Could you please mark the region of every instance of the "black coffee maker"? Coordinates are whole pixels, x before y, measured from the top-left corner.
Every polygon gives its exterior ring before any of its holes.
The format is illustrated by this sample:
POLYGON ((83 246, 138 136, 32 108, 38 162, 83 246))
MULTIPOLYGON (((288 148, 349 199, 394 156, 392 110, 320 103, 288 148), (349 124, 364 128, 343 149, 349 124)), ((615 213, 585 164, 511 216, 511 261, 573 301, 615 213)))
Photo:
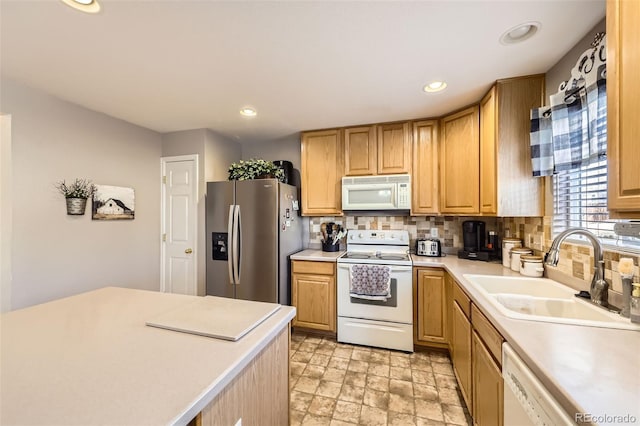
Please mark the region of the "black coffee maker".
POLYGON ((494 232, 491 237, 495 241, 491 241, 490 247, 487 247, 486 240, 485 222, 472 220, 462 222, 463 246, 463 250, 458 251, 458 257, 464 259, 488 261, 497 258, 497 236, 494 232))

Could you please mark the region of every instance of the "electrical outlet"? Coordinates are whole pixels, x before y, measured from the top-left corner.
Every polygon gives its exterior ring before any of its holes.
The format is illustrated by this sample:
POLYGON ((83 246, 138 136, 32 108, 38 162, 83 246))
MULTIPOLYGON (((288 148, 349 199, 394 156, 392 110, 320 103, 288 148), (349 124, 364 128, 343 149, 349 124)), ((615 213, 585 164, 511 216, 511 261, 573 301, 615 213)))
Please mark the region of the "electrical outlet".
POLYGON ((430 234, 432 238, 438 238, 439 236, 439 232, 438 228, 434 228, 436 227, 432 228, 431 227, 430 234))

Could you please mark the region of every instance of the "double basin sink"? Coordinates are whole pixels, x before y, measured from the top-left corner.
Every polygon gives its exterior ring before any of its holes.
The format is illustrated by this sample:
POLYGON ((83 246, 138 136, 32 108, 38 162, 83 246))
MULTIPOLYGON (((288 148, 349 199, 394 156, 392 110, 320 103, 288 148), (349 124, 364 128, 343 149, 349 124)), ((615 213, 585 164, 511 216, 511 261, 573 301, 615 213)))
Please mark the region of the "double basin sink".
POLYGON ((521 277, 479 275, 466 274, 464 276, 477 290, 483 294, 490 303, 504 315, 510 318, 528 320, 598 327, 634 330, 640 330, 640 324, 631 323, 629 318, 625 318, 600 306, 596 306, 589 301, 575 297, 576 291, 569 287, 549 279, 521 277))

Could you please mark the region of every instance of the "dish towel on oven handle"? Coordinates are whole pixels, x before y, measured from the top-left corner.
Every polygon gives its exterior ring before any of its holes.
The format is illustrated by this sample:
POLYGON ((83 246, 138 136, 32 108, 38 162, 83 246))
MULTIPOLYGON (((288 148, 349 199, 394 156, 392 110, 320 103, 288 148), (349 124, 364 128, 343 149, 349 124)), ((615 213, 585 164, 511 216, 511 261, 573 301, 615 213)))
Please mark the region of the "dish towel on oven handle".
POLYGON ((372 300, 381 300, 385 301, 391 297, 391 279, 390 275, 391 271, 389 266, 379 265, 357 264, 350 267, 350 297, 372 300))

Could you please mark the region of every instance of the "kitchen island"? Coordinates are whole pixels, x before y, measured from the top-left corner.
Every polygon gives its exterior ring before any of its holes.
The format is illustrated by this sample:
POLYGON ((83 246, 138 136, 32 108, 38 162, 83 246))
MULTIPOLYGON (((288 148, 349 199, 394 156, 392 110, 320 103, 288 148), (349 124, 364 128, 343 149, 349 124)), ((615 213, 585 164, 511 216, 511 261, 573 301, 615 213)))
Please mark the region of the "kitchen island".
POLYGON ((199 414, 202 424, 235 424, 241 418, 243 424, 286 424, 288 420, 288 398, 289 324, 295 313, 295 308, 284 306, 239 340, 235 342, 145 326, 145 321, 193 302, 197 297, 109 287, 4 314, 1 318, 0 399, 0 425, 27 424, 92 425, 99 424, 140 425, 186 424, 199 414))

